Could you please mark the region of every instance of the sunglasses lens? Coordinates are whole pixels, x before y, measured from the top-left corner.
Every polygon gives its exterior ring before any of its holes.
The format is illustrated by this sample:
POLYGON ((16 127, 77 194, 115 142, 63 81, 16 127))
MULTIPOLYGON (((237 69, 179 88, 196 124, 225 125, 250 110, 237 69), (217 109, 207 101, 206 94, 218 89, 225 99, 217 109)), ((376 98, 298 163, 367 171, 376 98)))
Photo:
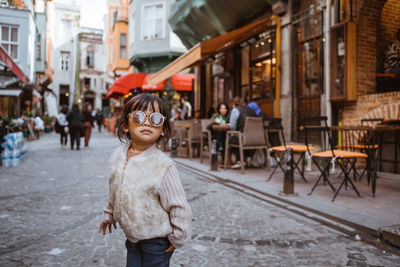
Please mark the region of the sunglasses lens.
POLYGON ((133 112, 131 118, 132 118, 132 122, 136 124, 140 124, 138 125, 144 124, 144 123, 146 119, 146 117, 144 113, 142 112, 133 112))
POLYGON ((157 127, 162 125, 164 121, 164 116, 161 114, 157 112, 150 114, 150 121, 152 125, 157 127))

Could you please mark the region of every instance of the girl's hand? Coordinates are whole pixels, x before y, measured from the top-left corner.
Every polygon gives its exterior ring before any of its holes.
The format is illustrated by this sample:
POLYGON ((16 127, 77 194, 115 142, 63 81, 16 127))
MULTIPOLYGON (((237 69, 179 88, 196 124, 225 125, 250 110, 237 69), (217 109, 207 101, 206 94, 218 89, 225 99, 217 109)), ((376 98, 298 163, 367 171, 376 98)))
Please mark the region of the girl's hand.
MULTIPOLYGON (((107 234, 106 233, 107 227, 108 225, 110 235, 112 232, 112 225, 108 220, 104 220, 101 224, 99 228, 99 233, 103 232, 103 235, 107 234)), ((116 224, 117 223, 113 223, 114 228, 117 229, 116 224)))
POLYGON ((167 253, 172 252, 176 249, 175 248, 173 245, 169 245, 171 246, 166 250, 164 251, 167 253))

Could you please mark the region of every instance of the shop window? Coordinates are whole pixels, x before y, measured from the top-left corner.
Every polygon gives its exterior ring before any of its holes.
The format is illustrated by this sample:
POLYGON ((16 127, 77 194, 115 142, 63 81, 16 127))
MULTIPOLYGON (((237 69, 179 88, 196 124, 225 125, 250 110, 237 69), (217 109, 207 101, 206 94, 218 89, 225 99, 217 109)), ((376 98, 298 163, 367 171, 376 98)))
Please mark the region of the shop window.
POLYGON ((275 31, 271 30, 258 35, 259 40, 252 44, 251 55, 251 79, 252 89, 250 97, 252 99, 270 99, 274 98, 275 82, 276 66, 275 47, 274 32, 275 31))
POLYGON ((69 105, 69 85, 61 84, 60 85, 60 89, 59 102, 60 106, 65 105, 69 105))
POLYGON ((4 49, 14 60, 18 60, 19 54, 18 56, 19 41, 19 37, 18 39, 19 34, 19 30, 18 26, 14 25, 10 25, 0 24, 1 30, 1 38, 0 43, 4 49))
POLYGON ((63 71, 68 71, 70 68, 70 52, 61 52, 60 55, 60 70, 63 71))
POLYGON ((157 4, 153 5, 146 5, 143 7, 142 24, 142 40, 160 39, 164 37, 164 25, 165 17, 164 4, 157 4))
POLYGON ((127 34, 124 33, 120 34, 120 58, 126 58, 126 35, 127 34))

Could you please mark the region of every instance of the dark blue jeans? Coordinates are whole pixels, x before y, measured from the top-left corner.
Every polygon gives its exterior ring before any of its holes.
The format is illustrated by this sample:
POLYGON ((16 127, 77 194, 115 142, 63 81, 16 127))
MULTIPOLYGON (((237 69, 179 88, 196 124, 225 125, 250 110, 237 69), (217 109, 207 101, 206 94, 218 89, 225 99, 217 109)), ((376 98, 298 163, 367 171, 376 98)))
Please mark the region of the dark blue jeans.
POLYGON ((152 238, 154 239, 141 240, 136 243, 133 243, 128 240, 127 239, 125 245, 127 249, 127 267, 151 267, 155 266, 160 267, 168 267, 173 252, 166 253, 165 251, 171 244, 167 238, 152 238))

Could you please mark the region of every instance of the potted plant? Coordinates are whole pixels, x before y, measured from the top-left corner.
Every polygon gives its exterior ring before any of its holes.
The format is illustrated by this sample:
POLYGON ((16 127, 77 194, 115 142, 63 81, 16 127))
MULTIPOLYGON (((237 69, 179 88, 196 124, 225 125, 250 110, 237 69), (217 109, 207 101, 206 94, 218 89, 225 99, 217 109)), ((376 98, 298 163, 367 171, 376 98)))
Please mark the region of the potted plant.
POLYGON ((54 121, 54 117, 53 117, 46 115, 44 117, 43 115, 44 128, 44 132, 46 133, 50 133, 53 129, 54 121))

